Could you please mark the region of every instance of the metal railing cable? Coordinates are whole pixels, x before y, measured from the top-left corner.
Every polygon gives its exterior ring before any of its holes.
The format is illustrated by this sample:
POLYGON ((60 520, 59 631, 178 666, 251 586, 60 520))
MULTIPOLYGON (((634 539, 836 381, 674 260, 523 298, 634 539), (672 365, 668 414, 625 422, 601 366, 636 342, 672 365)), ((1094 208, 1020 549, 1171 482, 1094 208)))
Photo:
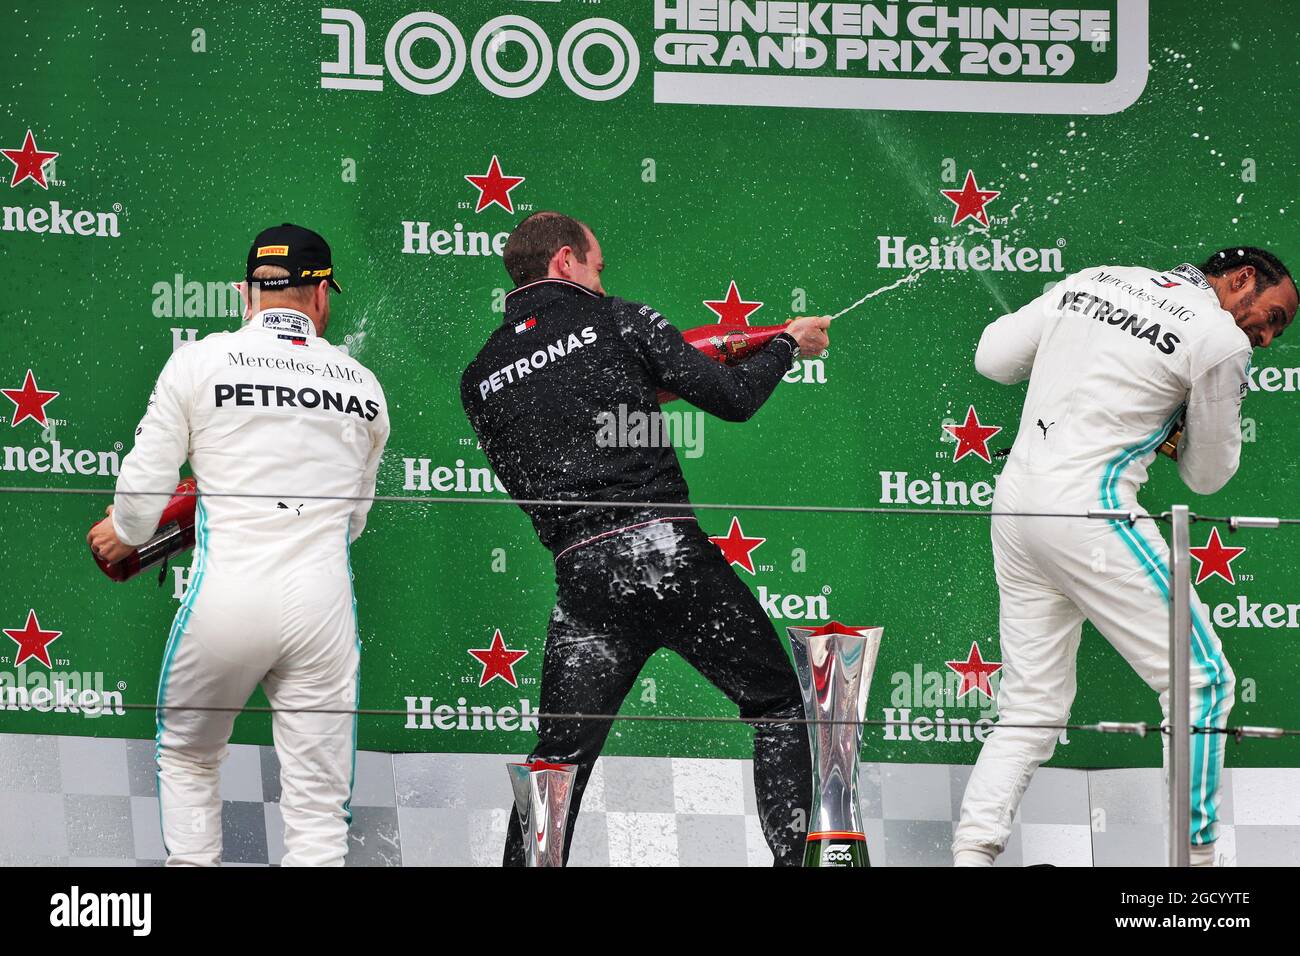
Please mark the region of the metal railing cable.
MULTIPOLYGON (((944 516, 974 518, 1008 517, 1063 518, 1125 521, 1131 525, 1142 520, 1170 524, 1173 512, 1152 513, 1119 509, 1091 509, 1079 512, 994 511, 981 509, 771 504, 763 503, 673 502, 630 500, 559 499, 532 499, 495 496, 477 498, 423 495, 383 495, 361 496, 236 492, 119 491, 115 489, 83 488, 45 488, 26 486, 0 486, 0 494, 38 494, 85 496, 140 496, 147 497, 244 498, 264 500, 343 501, 382 504, 513 506, 575 508, 747 511, 876 515, 883 516, 944 516)), ((1300 517, 1216 516, 1189 513, 1189 522, 1227 524, 1231 531, 1248 528, 1276 528, 1300 525, 1300 517)))
MULTIPOLYGON (((274 494, 255 492, 123 492, 110 488, 40 488, 18 485, 0 485, 0 494, 68 494, 72 496, 105 497, 117 496, 165 498, 253 498, 276 502, 291 497, 303 501, 332 501, 371 502, 375 505, 471 505, 531 507, 603 507, 607 509, 690 511, 765 511, 862 515, 943 516, 953 518, 1083 518, 1133 523, 1144 522, 1173 523, 1173 512, 1128 511, 1121 509, 1089 509, 1085 511, 1000 511, 943 507, 881 507, 860 505, 770 505, 766 503, 736 502, 605 501, 601 499, 484 497, 470 498, 416 494, 375 494, 371 496, 351 496, 347 494, 274 494)), ((1202 515, 1191 511, 1187 518, 1192 523, 1228 524, 1231 532, 1246 528, 1279 528, 1300 525, 1300 518, 1278 518, 1274 516, 1230 515, 1202 515)))
MULTIPOLYGON (((370 502, 374 504, 457 505, 580 508, 601 508, 639 510, 656 509, 689 511, 696 510, 760 511, 807 513, 905 515, 947 515, 967 517, 983 517, 993 515, 992 511, 937 508, 886 508, 867 506, 807 505, 753 503, 673 502, 630 500, 555 499, 534 499, 494 496, 477 498, 423 495, 382 495, 366 496, 306 495, 296 492, 289 495, 254 492, 200 492, 189 493, 132 491, 118 492, 112 489, 43 488, 0 486, 0 494, 40 494, 106 496, 116 495, 158 497, 234 498, 283 500, 289 497, 304 501, 329 501, 370 502)), ((1087 514, 1017 513, 1027 517, 1087 517, 1087 514)), ((1132 520, 1147 518, 1162 520, 1157 516, 1136 513, 1132 520)))

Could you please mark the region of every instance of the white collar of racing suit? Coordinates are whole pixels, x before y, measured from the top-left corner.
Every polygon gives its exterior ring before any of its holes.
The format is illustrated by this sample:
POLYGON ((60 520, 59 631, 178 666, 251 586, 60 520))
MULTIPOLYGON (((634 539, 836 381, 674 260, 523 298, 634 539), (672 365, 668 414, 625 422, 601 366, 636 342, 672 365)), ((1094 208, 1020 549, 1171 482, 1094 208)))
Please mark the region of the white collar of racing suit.
POLYGON ((286 333, 296 337, 311 338, 316 337, 316 329, 310 317, 299 311, 287 308, 278 307, 262 310, 251 317, 247 323, 249 327, 260 328, 279 333, 286 333))

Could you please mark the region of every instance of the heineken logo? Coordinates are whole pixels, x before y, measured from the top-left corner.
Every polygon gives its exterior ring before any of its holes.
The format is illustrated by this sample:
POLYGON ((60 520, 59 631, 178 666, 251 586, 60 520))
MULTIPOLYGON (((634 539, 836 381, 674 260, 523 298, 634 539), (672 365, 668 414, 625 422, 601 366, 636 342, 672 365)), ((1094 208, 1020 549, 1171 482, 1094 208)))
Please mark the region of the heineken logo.
POLYGON ((982 480, 971 482, 964 480, 946 478, 939 472, 911 477, 907 471, 880 471, 881 491, 879 502, 883 504, 944 506, 969 506, 988 507, 992 504, 994 485, 992 481, 982 480))
POLYGON ((1232 629, 1283 629, 1292 630, 1300 628, 1300 603, 1291 603, 1250 601, 1246 595, 1238 595, 1236 602, 1225 602, 1214 606, 1212 612, 1213 623, 1217 628, 1232 629))
POLYGON ((906 236, 881 236, 877 237, 879 255, 877 265, 879 269, 912 270, 1022 272, 1061 273, 1065 271, 1062 260, 1063 239, 1053 247, 1016 247, 997 237, 988 243, 968 243, 963 240, 941 240, 933 235, 926 241, 913 242, 906 236))
POLYGON ((475 732, 502 731, 511 732, 536 733, 538 727, 535 707, 531 700, 520 698, 517 706, 504 706, 498 707, 470 704, 465 697, 458 698, 456 703, 435 703, 435 698, 428 696, 406 696, 405 701, 407 717, 404 727, 409 730, 429 730, 475 732))
MULTIPOLYGON (((119 216, 124 212, 120 203, 113 204, 113 211, 80 210, 51 199, 48 204, 29 206, 15 204, 0 206, 0 232, 30 232, 39 234, 108 237, 120 237, 119 216)), ((55 178, 55 162, 61 155, 59 151, 39 149, 33 131, 29 127, 20 147, 0 149, 0 154, 13 166, 8 185, 22 193, 22 184, 29 182, 47 192, 51 186, 63 186, 63 182, 55 178)))
POLYGON ((403 459, 404 478, 403 491, 429 491, 486 494, 498 493, 503 495, 507 493, 504 486, 488 467, 468 467, 464 459, 455 459, 454 467, 446 465, 435 465, 430 458, 408 458, 403 459))
POLYGON ((1253 391, 1276 392, 1293 392, 1300 391, 1300 368, 1293 367, 1285 368, 1272 367, 1260 368, 1251 367, 1248 371, 1248 390, 1253 391))
POLYGON ((72 662, 61 655, 64 651, 62 630, 42 623, 35 608, 29 608, 22 626, 0 628, 7 639, 0 652, 0 678, 0 711, 51 714, 73 714, 91 718, 126 715, 122 694, 128 685, 123 681, 117 682, 113 690, 107 689, 104 673, 67 670, 72 662))
POLYGON ((107 476, 117 477, 120 467, 120 443, 115 451, 80 450, 64 446, 60 441, 54 440, 45 445, 28 448, 20 445, 0 447, 0 471, 107 476))

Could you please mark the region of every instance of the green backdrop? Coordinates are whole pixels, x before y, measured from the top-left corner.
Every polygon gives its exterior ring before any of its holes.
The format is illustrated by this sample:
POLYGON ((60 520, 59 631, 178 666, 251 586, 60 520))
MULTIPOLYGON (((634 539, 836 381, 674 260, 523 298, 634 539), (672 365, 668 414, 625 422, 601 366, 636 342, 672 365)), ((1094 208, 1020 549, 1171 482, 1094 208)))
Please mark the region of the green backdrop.
MULTIPOLYGON (((155 376, 175 346, 240 321, 230 289, 255 231, 286 220, 310 225, 330 239, 345 295, 335 299, 331 336, 376 371, 388 394, 394 430, 380 476, 379 493, 489 500, 499 492, 457 490, 457 470, 485 467, 457 400, 458 375, 500 317, 505 271, 486 246, 530 210, 559 208, 590 223, 603 243, 610 292, 653 304, 681 329, 711 323, 733 280, 759 326, 798 313, 832 313, 910 273, 891 250, 960 242, 966 269, 931 269, 838 319, 827 356, 805 362, 749 424, 692 418, 682 461, 697 502, 906 506, 881 488, 899 474, 972 486, 993 480, 1000 463, 962 457, 944 429, 974 406, 981 421, 1004 427, 989 450, 1011 444, 1023 391, 979 379, 971 361, 982 326, 1070 272, 1100 263, 1170 267, 1239 240, 1295 258, 1297 46, 1279 43, 1269 19, 1290 12, 1281 0, 1173 2, 1038 3, 1050 16, 991 2, 992 20, 954 22, 958 5, 686 2, 682 0, 459 1, 358 3, 347 11, 302 2, 10 4, 0 45, 0 147, 58 152, 43 176, 1 186, 0 388, 58 391, 39 416, 16 422, 21 404, 0 399, 3 486, 109 489, 155 376), (967 171, 988 192, 987 221, 951 222, 967 171), (480 212, 476 185, 493 161, 519 184, 480 212)), ((362 706, 415 713, 361 720, 360 746, 388 750, 525 752, 534 736, 511 712, 536 707, 544 633, 554 591, 550 560, 513 506, 379 503, 354 553, 364 652, 362 706), (520 658, 513 677, 489 680, 470 650, 490 647, 496 630, 520 658), (482 710, 463 730, 446 713, 460 706, 482 710)), ((737 512, 745 536, 762 538, 745 579, 781 627, 815 619, 886 627, 868 716, 922 720, 919 740, 869 727, 863 752, 876 760, 971 762, 979 744, 925 722, 996 715, 978 691, 956 698, 950 661, 1001 660, 986 518, 737 512)), ((0 690, 15 695, 74 678, 109 695, 101 717, 18 705, 0 711, 0 732, 152 736, 149 710, 115 712, 115 702, 149 704, 184 572, 112 586, 93 566, 82 539, 107 498, 0 494, 0 628, 22 630, 30 612, 51 632, 51 668, 30 659, 15 670, 16 642, 0 640, 0 690)), ((1232 573, 1199 586, 1240 680, 1233 724, 1296 725, 1296 547, 1286 532, 1255 532, 1232 573)), ((1291 507, 1297 448, 1292 413, 1300 378, 1289 337, 1256 357, 1240 475, 1214 498, 1191 496, 1168 461, 1157 461, 1143 500, 1155 512, 1181 501, 1204 513, 1275 514, 1291 507)), ((1083 642, 1075 720, 1158 720, 1155 698, 1094 631, 1083 642)), ((624 713, 666 715, 734 714, 719 693, 666 652, 652 660, 624 713)), ((749 731, 739 726, 617 724, 607 753, 743 756, 749 731)), ((1074 734, 1055 760, 1070 767, 1157 762, 1157 741, 1074 734)), ((1229 747, 1230 765, 1293 764, 1295 739, 1229 747)), ((252 714, 237 722, 236 740, 268 742, 269 720, 252 714)), ((725 534, 733 513, 701 512, 710 533, 725 534)))

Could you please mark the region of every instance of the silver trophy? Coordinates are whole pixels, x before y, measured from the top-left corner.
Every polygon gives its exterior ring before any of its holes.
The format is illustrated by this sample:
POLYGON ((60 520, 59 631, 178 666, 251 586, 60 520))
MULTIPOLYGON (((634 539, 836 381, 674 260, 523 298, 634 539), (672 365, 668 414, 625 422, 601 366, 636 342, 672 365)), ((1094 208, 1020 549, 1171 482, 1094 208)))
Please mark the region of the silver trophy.
POLYGON ((530 763, 509 763, 508 769, 525 845, 525 865, 529 867, 563 867, 568 814, 578 765, 549 763, 538 760, 530 763))
POLYGON ((858 800, 858 760, 869 689, 884 627, 849 627, 833 621, 819 628, 787 626, 803 697, 805 713, 809 721, 827 721, 808 724, 813 768, 813 800, 804 858, 805 867, 870 866, 858 800))

